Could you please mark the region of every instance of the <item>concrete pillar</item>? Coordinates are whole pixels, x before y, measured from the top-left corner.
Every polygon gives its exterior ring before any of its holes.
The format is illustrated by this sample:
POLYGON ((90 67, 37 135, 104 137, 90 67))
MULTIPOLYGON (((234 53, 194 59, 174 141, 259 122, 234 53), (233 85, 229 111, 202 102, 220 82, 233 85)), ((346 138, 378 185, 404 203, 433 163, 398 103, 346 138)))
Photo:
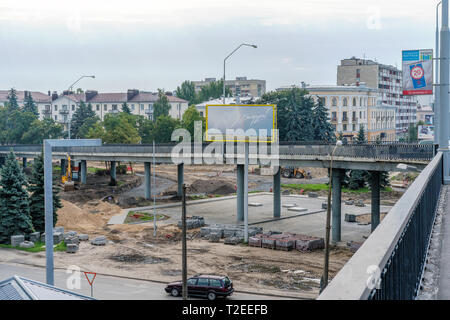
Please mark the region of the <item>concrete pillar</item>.
POLYGON ((372 233, 380 223, 380 175, 381 175, 379 171, 372 171, 371 174, 371 228, 372 233))
POLYGON ((281 169, 279 166, 273 178, 273 198, 274 214, 274 218, 280 218, 281 216, 281 169))
POLYGON ((117 185, 116 170, 116 161, 111 161, 110 174, 110 186, 115 186, 117 185))
POLYGON ((244 174, 245 166, 241 164, 238 164, 237 167, 237 191, 236 189, 237 195, 237 218, 238 222, 244 221, 244 174))
POLYGON ((332 174, 332 243, 336 243, 341 241, 341 182, 342 170, 338 169, 333 169, 332 174))
POLYGON ((146 162, 144 163, 145 171, 145 199, 151 200, 151 164, 150 162, 146 162))
POLYGON ((87 170, 87 161, 85 160, 81 160, 81 168, 80 166, 81 174, 81 182, 82 184, 86 184, 87 170))
POLYGON ((184 164, 182 163, 177 165, 177 175, 178 187, 177 194, 180 199, 181 199, 183 191, 182 189, 184 181, 184 164))
POLYGON ((24 157, 23 160, 23 167, 24 169, 27 168, 27 158, 24 157))
POLYGON ((66 159, 61 159, 60 163, 61 165, 61 176, 65 176, 66 174, 66 159))

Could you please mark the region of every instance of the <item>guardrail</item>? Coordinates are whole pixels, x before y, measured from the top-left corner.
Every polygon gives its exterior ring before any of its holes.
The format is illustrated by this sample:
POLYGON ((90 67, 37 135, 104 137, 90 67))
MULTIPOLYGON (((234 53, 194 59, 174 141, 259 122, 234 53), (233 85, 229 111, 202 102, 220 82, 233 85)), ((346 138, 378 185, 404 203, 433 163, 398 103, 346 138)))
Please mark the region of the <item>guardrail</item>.
POLYGON ((335 277, 317 299, 322 300, 333 300, 337 299, 354 300, 410 300, 416 297, 423 272, 426 256, 440 192, 442 186, 443 170, 443 155, 440 151, 428 166, 421 173, 376 229, 335 277))

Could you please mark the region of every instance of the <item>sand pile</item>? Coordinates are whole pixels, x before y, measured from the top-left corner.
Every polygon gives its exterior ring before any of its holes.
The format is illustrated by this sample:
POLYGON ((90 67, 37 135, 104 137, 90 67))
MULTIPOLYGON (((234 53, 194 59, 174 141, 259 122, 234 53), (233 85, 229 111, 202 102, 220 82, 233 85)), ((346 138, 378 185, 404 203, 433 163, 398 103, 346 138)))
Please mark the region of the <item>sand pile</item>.
POLYGON ((235 193, 235 189, 233 184, 226 180, 219 179, 203 180, 198 179, 191 184, 189 189, 189 193, 215 194, 216 195, 225 195, 235 193))

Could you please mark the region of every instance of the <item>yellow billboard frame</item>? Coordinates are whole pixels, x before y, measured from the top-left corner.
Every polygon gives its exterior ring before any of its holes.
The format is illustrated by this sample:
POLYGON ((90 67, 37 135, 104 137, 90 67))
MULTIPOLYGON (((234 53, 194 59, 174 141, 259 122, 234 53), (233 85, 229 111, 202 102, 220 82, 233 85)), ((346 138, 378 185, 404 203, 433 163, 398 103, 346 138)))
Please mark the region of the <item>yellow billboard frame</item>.
POLYGON ((206 120, 206 124, 205 141, 212 142, 216 141, 217 142, 256 142, 271 143, 275 143, 278 137, 275 133, 277 129, 277 106, 275 105, 253 104, 254 105, 236 104, 227 105, 223 104, 211 104, 205 106, 206 120), (233 107, 239 106, 250 107, 273 107, 273 123, 271 139, 269 140, 259 140, 258 138, 254 139, 237 140, 235 139, 231 140, 227 140, 225 135, 225 139, 218 139, 210 140, 208 136, 208 107, 212 106, 233 107))

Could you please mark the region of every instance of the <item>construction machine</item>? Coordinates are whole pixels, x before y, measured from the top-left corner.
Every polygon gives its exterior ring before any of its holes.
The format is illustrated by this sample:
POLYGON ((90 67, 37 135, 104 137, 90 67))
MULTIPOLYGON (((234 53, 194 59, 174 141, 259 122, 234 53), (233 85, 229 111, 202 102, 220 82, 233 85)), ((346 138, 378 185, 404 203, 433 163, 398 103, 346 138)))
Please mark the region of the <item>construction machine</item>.
POLYGON ((64 191, 74 191, 75 189, 74 182, 72 179, 72 178, 71 159, 69 155, 67 155, 68 164, 67 166, 66 173, 62 178, 63 187, 64 191))
POLYGON ((308 179, 312 179, 311 173, 299 168, 291 167, 284 167, 286 168, 281 168, 281 173, 284 178, 292 178, 301 179, 305 178, 308 179))

